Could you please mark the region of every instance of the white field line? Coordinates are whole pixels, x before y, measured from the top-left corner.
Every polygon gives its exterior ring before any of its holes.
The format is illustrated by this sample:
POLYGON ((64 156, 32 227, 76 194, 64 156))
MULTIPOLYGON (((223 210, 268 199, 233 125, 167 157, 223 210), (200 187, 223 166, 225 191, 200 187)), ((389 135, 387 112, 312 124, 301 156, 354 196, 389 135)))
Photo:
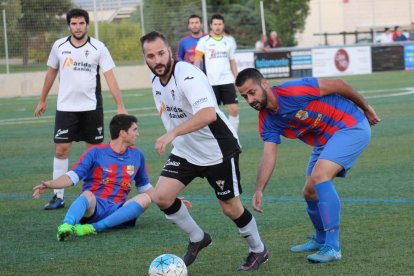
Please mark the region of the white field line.
MULTIPOLYGON (((0 126, 12 125, 40 123, 46 123, 54 120, 55 116, 48 115, 50 116, 42 116, 41 118, 29 117, 20 118, 4 119, 0 120, 0 126)), ((409 87, 401 89, 396 89, 396 91, 406 91, 397 93, 389 92, 391 90, 379 90, 359 91, 362 95, 377 93, 385 93, 382 95, 366 96, 365 99, 382 98, 401 96, 404 96, 414 94, 414 87, 409 87)), ((140 108, 136 108, 128 109, 129 113, 137 112, 147 110, 154 110, 156 107, 144 107, 140 108)), ((138 117, 143 117, 156 116, 160 115, 156 112, 150 112, 152 113, 142 114, 138 115, 138 117)), ((116 110, 105 110, 103 114, 110 113, 116 113, 116 110)), ((240 106, 240 109, 248 108, 248 106, 240 106)), ((133 94, 136 96, 142 96, 142 94, 133 94)))

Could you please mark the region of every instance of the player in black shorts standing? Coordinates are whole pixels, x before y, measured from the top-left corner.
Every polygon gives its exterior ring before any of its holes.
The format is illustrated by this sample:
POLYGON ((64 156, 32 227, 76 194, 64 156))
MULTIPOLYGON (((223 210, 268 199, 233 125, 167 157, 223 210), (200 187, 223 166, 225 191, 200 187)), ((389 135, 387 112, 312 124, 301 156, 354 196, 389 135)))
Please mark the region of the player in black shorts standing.
POLYGON ((224 18, 219 14, 214 14, 210 20, 211 31, 209 35, 201 38, 198 43, 196 49, 196 55, 194 61, 194 66, 195 64, 198 68, 204 55, 205 69, 208 79, 214 90, 218 105, 223 104, 227 106, 229 115, 229 121, 237 132, 239 124, 238 100, 234 82, 238 72, 235 57, 234 57, 236 44, 226 36, 224 36, 224 18))
POLYGON ((140 38, 146 64, 154 74, 152 85, 154 100, 167 132, 156 140, 155 149, 159 155, 164 155, 167 145, 172 144, 173 148, 169 157, 163 168, 152 199, 165 214, 166 218, 177 226, 189 236, 189 245, 183 259, 187 266, 193 263, 201 249, 208 246, 213 240, 193 219, 187 209, 177 197, 180 192, 196 177, 206 178, 213 189, 224 214, 234 222, 249 248, 249 254, 244 263, 238 269, 242 271, 247 271, 256 269, 268 259, 268 252, 260 237, 255 218, 242 204, 240 197, 241 192, 240 175, 238 162, 240 150, 239 140, 236 132, 218 106, 212 89, 204 73, 192 65, 186 62, 177 62, 173 60, 172 52, 166 39, 163 34, 153 31, 140 38))
MULTIPOLYGON (((34 112, 35 117, 39 117, 46 111, 46 99, 58 73, 60 81, 55 122, 54 138, 55 148, 55 155, 53 163, 53 179, 57 178, 68 171, 68 159, 73 141, 86 141, 86 148, 92 145, 101 143, 104 139, 103 116, 103 110, 99 70, 102 70, 116 104, 118 114, 126 112, 121 96, 121 93, 113 72, 115 65, 109 52, 103 43, 87 35, 89 16, 85 10, 79 9, 72 9, 66 15, 67 23, 71 36, 61 38, 54 43, 47 62, 48 68, 39 102, 34 112)), ((64 189, 55 189, 53 198, 45 206, 46 211, 64 207, 64 189)))

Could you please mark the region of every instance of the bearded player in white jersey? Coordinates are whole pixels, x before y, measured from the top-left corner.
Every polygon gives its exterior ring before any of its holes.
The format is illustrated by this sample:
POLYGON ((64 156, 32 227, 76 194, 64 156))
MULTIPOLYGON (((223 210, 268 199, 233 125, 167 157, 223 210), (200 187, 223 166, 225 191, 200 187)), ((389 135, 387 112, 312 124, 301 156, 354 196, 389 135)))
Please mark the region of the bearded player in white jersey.
MULTIPOLYGON (((66 14, 67 23, 71 36, 61 38, 54 43, 47 62, 48 68, 39 102, 34 112, 35 117, 40 117, 46 110, 46 99, 58 73, 60 81, 55 122, 54 138, 55 148, 55 155, 53 163, 53 180, 68 172, 68 160, 71 149, 72 142, 85 141, 88 149, 91 145, 101 143, 104 138, 102 97, 99 71, 102 71, 116 104, 118 114, 126 112, 121 96, 121 93, 113 72, 115 65, 109 52, 103 43, 87 35, 89 16, 85 10, 79 9, 72 9, 66 14)), ((53 198, 45 206, 46 210, 64 208, 64 189, 55 189, 53 198)))
POLYGON ((211 236, 202 229, 193 219, 187 209, 177 197, 180 192, 196 177, 206 178, 213 189, 224 214, 230 218, 237 226, 241 235, 245 240, 249 248, 249 253, 244 263, 238 269, 242 271, 246 271, 256 269, 268 259, 268 252, 260 237, 254 217, 242 204, 240 198, 241 190, 238 160, 241 151, 237 134, 224 114, 220 111, 212 89, 206 77, 202 71, 189 63, 174 61, 171 49, 164 35, 158 32, 153 31, 140 38, 145 60, 149 68, 155 75, 152 82, 152 87, 155 103, 167 132, 156 140, 155 147, 158 155, 164 155, 167 145, 172 144, 172 150, 162 170, 152 199, 165 214, 166 218, 178 227, 189 236, 189 245, 183 259, 187 266, 194 262, 200 250, 208 246, 212 241, 211 236))

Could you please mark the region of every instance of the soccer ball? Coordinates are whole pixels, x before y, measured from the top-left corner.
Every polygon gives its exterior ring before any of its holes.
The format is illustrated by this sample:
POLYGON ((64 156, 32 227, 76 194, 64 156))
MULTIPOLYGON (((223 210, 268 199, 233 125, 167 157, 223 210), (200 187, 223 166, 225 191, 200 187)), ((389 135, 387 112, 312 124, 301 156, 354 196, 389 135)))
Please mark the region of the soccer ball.
POLYGON ((187 276, 187 268, 183 260, 179 257, 175 255, 171 254, 164 254, 155 258, 150 265, 148 275, 151 276, 187 276))

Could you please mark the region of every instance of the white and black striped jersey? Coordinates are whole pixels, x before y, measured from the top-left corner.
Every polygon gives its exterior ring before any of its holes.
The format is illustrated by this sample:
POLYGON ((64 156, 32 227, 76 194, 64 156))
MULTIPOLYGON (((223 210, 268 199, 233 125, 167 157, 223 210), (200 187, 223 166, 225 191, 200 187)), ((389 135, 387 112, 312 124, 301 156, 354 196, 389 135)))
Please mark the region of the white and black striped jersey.
POLYGON ((89 37, 86 43, 79 47, 75 47, 71 42, 69 37, 59 39, 55 42, 50 53, 47 64, 48 66, 59 70, 59 77, 60 83, 57 104, 57 110, 62 111, 88 111, 97 109, 102 107, 102 100, 100 79, 99 70, 105 72, 113 69, 115 65, 109 52, 103 43, 93 38, 89 37))
POLYGON ((172 75, 166 85, 161 84, 159 77, 154 76, 152 84, 153 94, 157 110, 158 110, 166 130, 168 131, 189 120, 199 111, 204 108, 211 107, 215 108, 218 120, 203 128, 191 133, 176 137, 173 141, 173 145, 172 154, 176 155, 185 159, 192 164, 202 166, 209 166, 218 164, 240 152, 240 147, 238 137, 236 132, 224 114, 219 108, 213 91, 204 73, 192 64, 184 62, 175 62, 172 75))

